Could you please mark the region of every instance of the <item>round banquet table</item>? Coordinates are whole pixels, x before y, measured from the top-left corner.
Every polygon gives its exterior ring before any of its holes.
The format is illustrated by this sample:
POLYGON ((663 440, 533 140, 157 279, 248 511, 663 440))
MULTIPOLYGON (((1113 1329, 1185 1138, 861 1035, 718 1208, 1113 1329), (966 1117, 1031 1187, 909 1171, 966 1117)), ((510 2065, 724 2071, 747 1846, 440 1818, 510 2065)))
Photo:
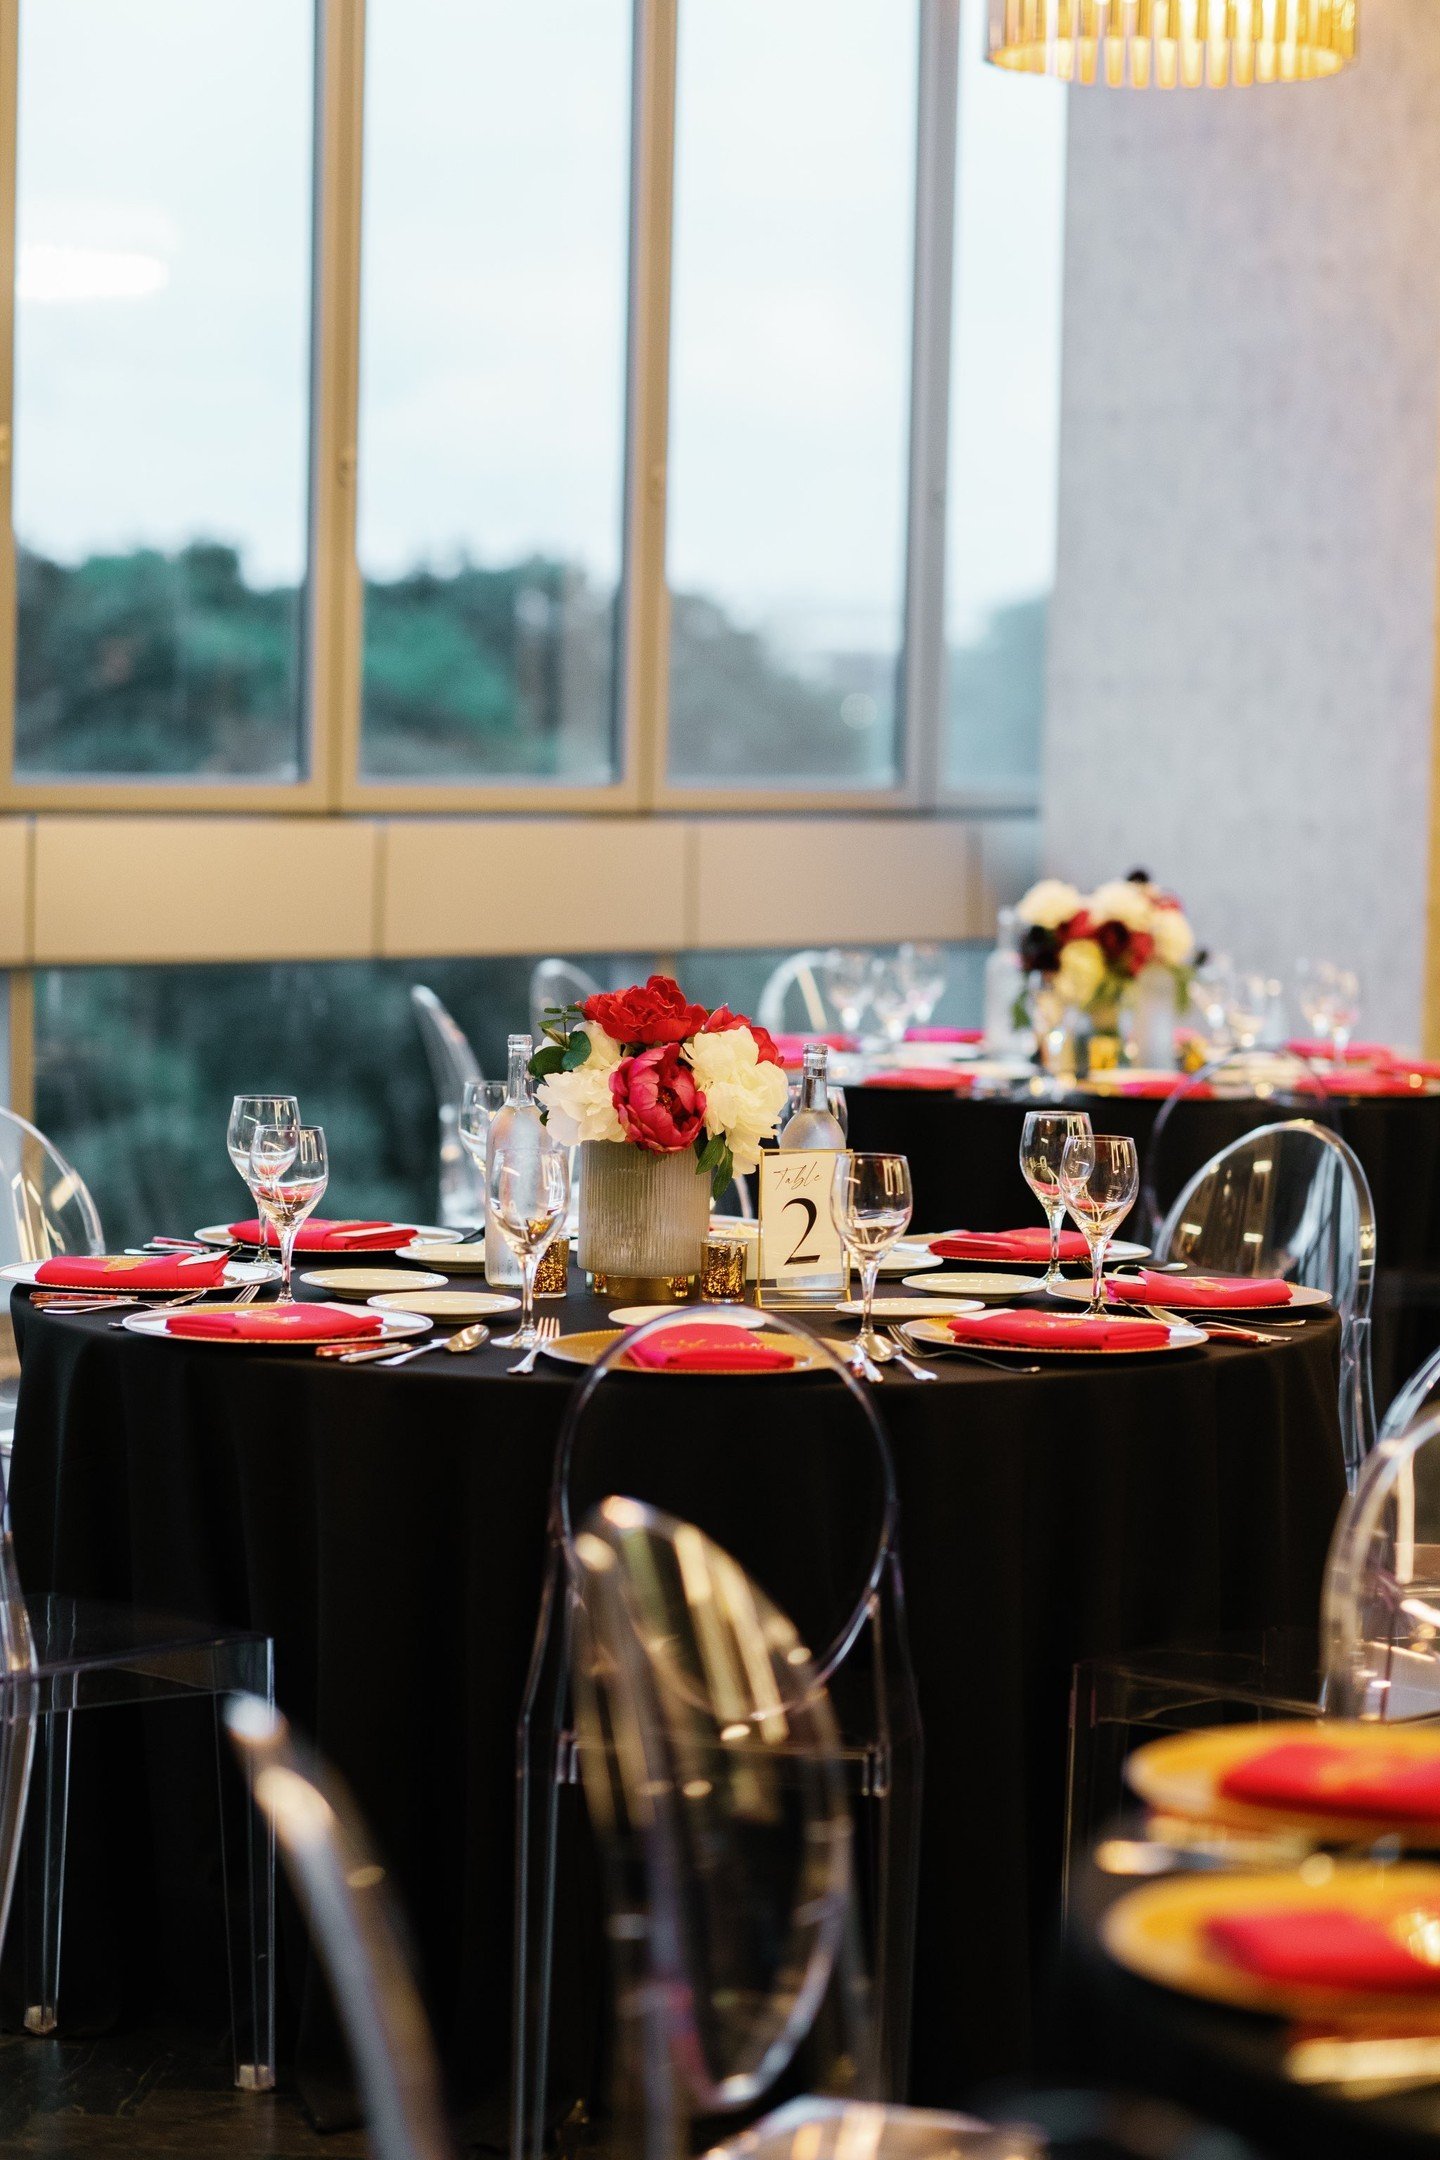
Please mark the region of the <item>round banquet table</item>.
MULTIPOLYGON (((1333 1127, 1356 1151, 1371 1185, 1376 1214, 1378 1251, 1373 1342, 1375 1396, 1380 1413, 1404 1380, 1440 1341, 1440 1094, 1404 1097, 1335 1097, 1328 1106, 1333 1127)), ((850 1144, 861 1150, 901 1151, 911 1162, 916 1224, 925 1229, 1001 1229, 1042 1219, 1019 1170, 1018 1151, 1024 1116, 1044 1103, 1020 1093, 993 1094, 847 1084, 850 1144)), ((1197 1099, 1180 1103, 1167 1124, 1157 1192, 1161 1208, 1168 1207, 1188 1178, 1219 1150, 1254 1126, 1302 1113, 1248 1099, 1197 1099)), ((1134 1136, 1144 1169, 1162 1100, 1078 1092, 1065 1100, 1090 1113, 1097 1130, 1134 1136)))
MULTIPOLYGON (((544 1358, 532 1377, 509 1377, 510 1352, 423 1356, 403 1368, 345 1367, 293 1350, 139 1338, 98 1317, 36 1312, 22 1292, 13 1303, 23 1368, 10 1495, 26 1590, 116 1598, 272 1634, 279 1704, 340 1771, 360 1802, 409 1912, 428 1999, 456 2097, 494 2133, 503 2118, 508 2071, 515 1726, 538 1607, 552 1454, 576 1372, 544 1358)), ((1057 1899, 1069 1677, 1077 1658, 1211 1631, 1314 1624, 1326 1543, 1344 1488, 1336 1399, 1338 1326, 1324 1313, 1274 1347, 1228 1343, 1135 1358, 1051 1359, 1036 1376, 944 1359, 929 1387, 890 1369, 876 1394, 898 1473, 902 1564, 926 1749, 912 2092, 921 2102, 952 2104, 972 2080, 1025 2068, 1057 1899)), ((835 1421, 856 1412, 833 1377, 619 1376, 600 1390, 608 1480, 699 1521, 790 1596, 837 1562, 845 1510, 835 1421)), ((281 2036, 317 2120, 344 2114, 328 2017, 297 1939, 282 1939, 281 2036)), ((67 1972, 97 1995, 122 1988, 106 1949, 124 1930, 104 1914, 122 1879, 99 1858, 67 1908, 67 1972)), ((125 1883, 131 1892, 147 1839, 144 1792, 110 1779, 99 1794, 76 1772, 72 1842, 82 1855, 127 1822, 125 1883)), ((159 1712, 144 1739, 148 1772, 170 1786, 191 1773, 159 1712)), ((604 1324, 605 1307, 575 1286, 561 1309, 567 1330, 604 1324)))

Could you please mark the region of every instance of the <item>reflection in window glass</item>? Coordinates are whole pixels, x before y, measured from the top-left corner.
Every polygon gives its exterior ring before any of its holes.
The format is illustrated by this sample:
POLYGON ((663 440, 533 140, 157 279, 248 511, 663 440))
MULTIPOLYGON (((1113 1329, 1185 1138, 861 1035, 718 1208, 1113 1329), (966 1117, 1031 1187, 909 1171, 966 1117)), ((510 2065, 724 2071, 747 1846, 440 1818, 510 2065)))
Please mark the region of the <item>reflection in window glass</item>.
POLYGON ((1038 783, 1043 706, 1046 615, 1053 581, 1058 447, 1066 93, 1060 85, 998 69, 983 62, 986 0, 964 0, 959 116, 955 312, 952 349, 947 577, 948 714, 945 777, 958 787, 1038 783))
POLYGON ((310 10, 288 0, 22 0, 20 34, 15 460, 18 611, 16 762, 21 773, 293 778, 300 768, 300 598, 305 558, 312 66, 310 10))
POLYGON ((680 15, 673 305, 668 570, 671 591, 670 776, 682 781, 881 785, 894 779, 898 764, 896 687, 902 622, 917 10, 890 0, 688 0, 680 15))
POLYGON ((365 588, 363 769, 372 777, 604 781, 613 773, 616 592, 620 570, 631 11, 624 1, 372 0, 368 10, 361 365, 359 549, 365 588))

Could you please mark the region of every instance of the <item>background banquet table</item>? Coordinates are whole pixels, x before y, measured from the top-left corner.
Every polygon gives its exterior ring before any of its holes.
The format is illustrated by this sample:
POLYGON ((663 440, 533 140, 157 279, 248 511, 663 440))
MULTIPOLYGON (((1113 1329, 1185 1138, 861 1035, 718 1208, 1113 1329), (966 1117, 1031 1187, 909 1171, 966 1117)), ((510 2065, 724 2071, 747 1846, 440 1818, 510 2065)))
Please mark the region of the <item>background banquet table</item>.
MULTIPOLYGON (((26 1589, 118 1597, 263 1629, 275 1636, 278 1701, 345 1775, 370 1819, 410 1914, 445 2057, 459 2094, 499 2119, 507 2074, 515 1724, 538 1606, 552 1453, 575 1374, 545 1360, 531 1378, 506 1376, 510 1353, 423 1357, 402 1370, 340 1366, 291 1352, 139 1339, 95 1317, 42 1314, 15 1298, 23 1377, 10 1493, 26 1589)), ((876 1396, 895 1456, 911 1637, 925 1731, 926 1775, 913 2089, 921 2100, 951 2101, 970 2079, 1024 2067, 1059 1876, 1067 1691, 1076 1658, 1203 1630, 1313 1623, 1325 1548, 1343 1484, 1335 1392, 1338 1328, 1324 1315, 1275 1348, 1228 1345, 1138 1359, 1053 1361, 1037 1378, 949 1361, 932 1387, 891 1372, 876 1396)), ((856 1415, 834 1379, 627 1377, 602 1389, 604 1480, 698 1518, 793 1602, 854 1564, 835 1422, 856 1415)), ((124 1834, 129 1890, 146 1843, 145 1793, 76 1780, 77 1841, 124 1834)), ((325 2113, 328 2036, 317 1990, 301 1990, 293 1941, 281 2010, 313 2106, 325 2113)), ((70 1920, 72 1972, 104 1990, 105 1903, 122 1879, 98 1861, 70 1920)), ((146 1741, 152 1778, 171 1794, 188 1772, 157 1713, 146 1741)), ((600 1324, 605 1308, 573 1290, 563 1309, 567 1328, 600 1324)))
MULTIPOLYGON (((1376 1210, 1378 1251, 1373 1347, 1376 1401, 1380 1413, 1401 1383, 1440 1341, 1440 1095, 1333 1099, 1332 1127, 1354 1148, 1370 1181, 1376 1210)), ((1024 1115, 1042 1104, 1022 1095, 981 1096, 960 1092, 848 1085, 849 1139, 857 1149, 903 1151, 911 1163, 916 1223, 924 1228, 1000 1229, 1040 1219, 1017 1165, 1024 1115)), ((1219 1149, 1256 1125, 1303 1113, 1251 1100, 1198 1099, 1181 1102, 1167 1124, 1157 1196, 1163 1209, 1192 1174, 1219 1149)), ((1129 1133, 1146 1164, 1161 1100, 1080 1093, 1067 1100, 1090 1113, 1097 1131, 1129 1133)))

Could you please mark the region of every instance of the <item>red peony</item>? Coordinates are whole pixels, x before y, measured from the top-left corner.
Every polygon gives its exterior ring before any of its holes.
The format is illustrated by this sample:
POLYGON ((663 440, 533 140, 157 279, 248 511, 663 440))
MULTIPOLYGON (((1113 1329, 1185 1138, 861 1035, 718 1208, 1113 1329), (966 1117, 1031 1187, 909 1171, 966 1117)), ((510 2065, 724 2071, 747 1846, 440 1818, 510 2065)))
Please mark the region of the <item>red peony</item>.
POLYGON ((709 1016, 700 1032, 725 1032, 744 1027, 751 1032, 757 1047, 757 1063, 783 1066, 783 1060, 770 1033, 756 1022, 743 1015, 733 1014, 727 1006, 722 1005, 709 1016))
MULTIPOLYGON (((609 1078, 616 1114, 628 1140, 654 1153, 677 1152, 690 1146, 703 1127, 707 1100, 673 1041, 650 1048, 620 1062, 609 1078)), ((666 979, 651 977, 652 984, 666 979)))
POLYGON ((586 1000, 581 1008, 584 1018, 600 1027, 612 1040, 625 1045, 650 1046, 676 1044, 698 1032, 708 1019, 705 1007, 688 1003, 673 978, 653 973, 644 986, 635 985, 619 993, 599 993, 586 1000))

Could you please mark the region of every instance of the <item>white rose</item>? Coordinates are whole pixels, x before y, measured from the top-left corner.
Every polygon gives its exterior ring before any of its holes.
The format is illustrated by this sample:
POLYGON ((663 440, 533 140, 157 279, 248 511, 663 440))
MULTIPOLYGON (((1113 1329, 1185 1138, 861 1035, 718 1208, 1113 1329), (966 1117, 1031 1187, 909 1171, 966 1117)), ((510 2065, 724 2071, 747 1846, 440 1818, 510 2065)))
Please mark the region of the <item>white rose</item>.
POLYGON ((1070 940, 1062 949, 1059 967, 1054 979, 1056 991, 1067 1005, 1084 1008, 1098 989, 1106 973, 1105 957, 1098 943, 1088 937, 1070 940))
POLYGON ((1021 921, 1034 926, 1049 929, 1057 928, 1080 912, 1083 903, 1082 896, 1076 887, 1058 879, 1043 879, 1031 887, 1018 903, 1017 912, 1021 921))
POLYGON ((699 1033, 688 1042, 686 1054, 706 1100, 705 1124, 708 1136, 722 1136, 731 1150, 736 1172, 747 1173, 758 1168, 762 1140, 773 1132, 778 1117, 788 1101, 788 1082, 781 1066, 760 1062, 755 1038, 746 1027, 699 1033))
POLYGON ((1115 920, 1133 931, 1148 931, 1152 929, 1155 910, 1148 892, 1141 884, 1127 880, 1115 880, 1100 886, 1084 902, 1085 910, 1092 923, 1097 925, 1115 920))
POLYGON ((1195 937, 1191 926, 1182 911, 1177 908, 1156 908, 1152 927, 1155 940, 1155 958, 1163 966, 1174 969, 1186 966, 1195 952, 1195 937))
POLYGON ((585 1027, 591 1048, 585 1064, 573 1071, 551 1074, 537 1085, 537 1098, 546 1112, 548 1129, 563 1145, 572 1146, 589 1140, 622 1142, 626 1136, 616 1112, 610 1089, 610 1076, 622 1058, 622 1048, 596 1026, 585 1027))

